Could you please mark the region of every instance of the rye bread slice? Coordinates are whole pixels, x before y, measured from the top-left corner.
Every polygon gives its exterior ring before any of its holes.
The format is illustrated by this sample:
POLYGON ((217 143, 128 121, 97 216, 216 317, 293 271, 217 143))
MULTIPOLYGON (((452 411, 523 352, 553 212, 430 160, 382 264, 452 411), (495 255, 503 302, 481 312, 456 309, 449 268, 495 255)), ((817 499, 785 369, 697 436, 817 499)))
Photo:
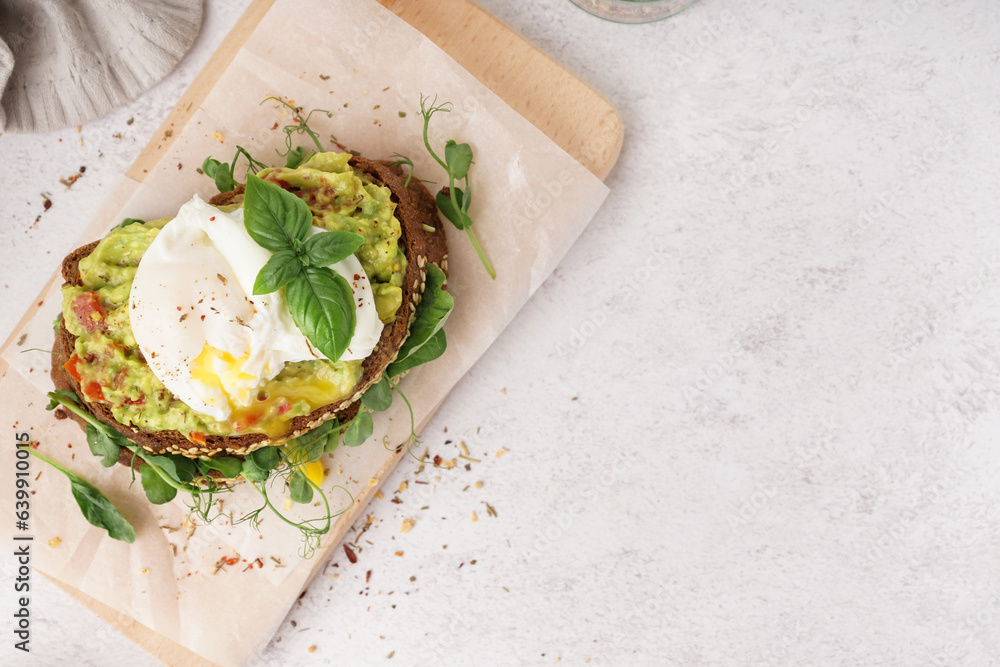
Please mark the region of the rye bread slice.
MULTIPOLYGON (((107 404, 85 400, 78 382, 62 368, 74 350, 75 337, 64 328, 61 317, 52 357, 51 376, 56 388, 75 391, 90 413, 151 453, 181 454, 190 458, 233 455, 241 456, 262 447, 281 444, 310 430, 335 417, 351 418, 358 409, 358 400, 368 387, 381 379, 384 370, 393 361, 406 338, 425 285, 427 262, 435 263, 447 273, 447 249, 444 231, 439 225, 434 198, 420 182, 413 178, 406 188, 403 171, 389 162, 353 157, 349 163, 376 183, 390 188, 402 232, 400 242, 408 261, 402 293, 402 304, 393 322, 385 326, 381 337, 373 352, 362 364, 362 376, 351 395, 293 420, 289 431, 277 437, 254 434, 235 436, 207 436, 204 446, 193 442, 177 431, 145 431, 117 422, 107 404), (436 228, 434 232, 425 231, 424 224, 436 228)), ((94 250, 97 241, 71 252, 63 261, 62 274, 66 285, 80 285, 79 262, 94 250)), ((236 190, 214 196, 209 203, 218 206, 242 202, 244 188, 241 184, 236 190)), ((121 462, 127 465, 131 462, 131 453, 123 450, 121 462)), ((83 426, 86 422, 71 413, 71 417, 83 426)))

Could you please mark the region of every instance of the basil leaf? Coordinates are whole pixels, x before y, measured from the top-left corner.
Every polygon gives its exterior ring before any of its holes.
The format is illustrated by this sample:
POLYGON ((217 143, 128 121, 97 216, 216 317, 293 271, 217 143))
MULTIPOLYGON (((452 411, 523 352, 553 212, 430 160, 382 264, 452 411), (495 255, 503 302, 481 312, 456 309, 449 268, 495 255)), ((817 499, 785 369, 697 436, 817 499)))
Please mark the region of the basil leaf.
POLYGON ((140 468, 142 486, 149 501, 154 504, 164 504, 173 500, 177 493, 177 489, 166 482, 153 467, 149 465, 145 465, 140 468))
POLYGON ((95 428, 92 424, 87 424, 85 429, 87 442, 93 455, 102 457, 101 465, 105 467, 112 467, 118 460, 121 448, 105 431, 95 428))
POLYGON ((390 408, 392 401, 392 391, 387 374, 383 376, 380 381, 370 386, 365 392, 360 399, 363 406, 376 412, 380 412, 390 408))
POLYGON ((277 467, 281 462, 277 447, 267 446, 251 452, 246 459, 252 461, 255 466, 261 470, 268 471, 277 467))
MULTIPOLYGON (((425 287, 420 303, 417 308, 414 321, 411 327, 409 335, 397 355, 396 359, 388 368, 389 376, 393 377, 423 362, 409 363, 407 358, 414 354, 424 345, 438 335, 454 306, 454 298, 442 288, 446 280, 445 273, 436 265, 430 262, 427 266, 425 287)), ((446 349, 443 337, 436 342, 437 354, 429 358, 423 357, 426 362, 438 357, 446 349)))
POLYGON ((435 335, 422 346, 400 362, 394 362, 387 370, 395 376, 407 371, 415 367, 434 360, 441 356, 445 352, 447 345, 445 330, 439 330, 435 335))
POLYGON ((286 298, 294 323, 313 345, 332 361, 337 361, 347 348, 356 326, 356 308, 351 288, 344 278, 326 267, 304 266, 299 276, 286 285, 286 298))
POLYGON ((269 476, 269 470, 265 470, 256 465, 249 455, 243 462, 242 475, 248 480, 254 482, 265 482, 269 476))
POLYGON ((82 478, 73 473, 63 470, 71 483, 71 492, 77 503, 83 515, 90 524, 106 530, 111 538, 131 544, 135 541, 136 535, 134 528, 104 495, 94 486, 82 478))
POLYGON ((348 447, 357 447, 366 441, 373 434, 373 420, 370 412, 366 411, 357 416, 357 417, 346 430, 343 437, 344 445, 348 447))
POLYGON ((319 267, 326 267, 338 262, 352 255, 363 245, 365 238, 359 234, 345 231, 330 231, 315 234, 308 238, 303 245, 303 251, 302 261, 307 265, 319 267))
POLYGON ((242 471, 243 463, 240 459, 230 456, 208 459, 202 459, 198 461, 198 465, 205 471, 210 470, 215 470, 221 473, 225 478, 230 479, 237 477, 242 471))
POLYGON ((307 238, 312 224, 312 214, 304 201, 279 186, 252 175, 247 178, 244 200, 244 222, 248 233, 257 244, 273 252, 294 249, 294 240, 302 242, 307 238))
POLYGON ((301 470, 296 469, 292 474, 289 481, 291 498, 294 502, 303 504, 311 502, 313 495, 313 489, 309 482, 301 470))
POLYGON ((454 179, 459 180, 466 178, 473 159, 473 153, 470 145, 466 143, 458 144, 452 140, 446 142, 445 153, 445 160, 454 179))
POLYGON ((472 225, 473 222, 467 213, 462 212, 464 194, 462 190, 458 188, 451 188, 449 191, 456 201, 453 205, 451 201, 451 197, 443 192, 438 192, 435 197, 436 204, 438 208, 460 231, 472 225), (456 205, 459 210, 455 211, 456 205))
POLYGON ((220 192, 228 192, 235 189, 237 184, 233 176, 232 168, 228 164, 222 163, 208 156, 203 162, 201 167, 203 172, 215 181, 216 186, 220 192))
POLYGON ((182 484, 193 480, 197 473, 197 467, 193 460, 179 455, 154 455, 143 453, 140 457, 150 464, 157 466, 172 479, 177 482, 182 484))
POLYGON ((279 250, 273 254, 259 272, 256 278, 253 290, 254 295, 268 294, 281 288, 297 276, 301 270, 302 264, 293 250, 279 250))

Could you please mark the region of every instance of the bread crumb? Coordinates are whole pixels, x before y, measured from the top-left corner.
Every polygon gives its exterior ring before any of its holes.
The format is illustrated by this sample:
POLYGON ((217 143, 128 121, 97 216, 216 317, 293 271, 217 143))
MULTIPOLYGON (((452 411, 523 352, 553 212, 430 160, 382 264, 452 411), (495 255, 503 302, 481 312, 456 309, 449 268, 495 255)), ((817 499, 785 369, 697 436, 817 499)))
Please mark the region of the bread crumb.
POLYGON ((401 557, 404 555, 404 551, 396 551, 394 556, 401 557))
POLYGON ((471 514, 471 520, 472 522, 476 522, 478 521, 478 517, 475 511, 472 511, 471 514))
POLYGON ((308 648, 309 653, 312 653, 316 651, 316 647, 317 646, 313 645, 308 648))
POLYGON ((375 496, 376 498, 381 499, 384 497, 381 491, 376 491, 375 496))
POLYGON ((213 132, 209 134, 210 138, 218 140, 220 143, 224 143, 224 136, 219 132, 213 132))
POLYGON ((475 488, 482 488, 483 486, 483 482, 479 481, 476 481, 474 485, 475 488))
POLYGON ((378 479, 373 477, 368 480, 368 486, 374 487, 374 486, 378 485, 379 481, 378 479))
POLYGON ((499 458, 509 452, 507 450, 503 447, 502 447, 497 451, 496 456, 496 458, 499 458))
POLYGON ((404 481, 400 483, 400 485, 398 491, 401 492, 405 490, 409 484, 405 481, 404 481))
POLYGON ((412 519, 408 518, 403 520, 401 527, 401 532, 408 533, 412 529, 416 522, 412 519))
POLYGON ((51 548, 55 548, 58 547, 62 540, 58 537, 55 537, 50 540, 49 540, 48 544, 51 548))
POLYGON ((144 567, 139 569, 139 573, 144 575, 149 574, 149 569, 144 567))

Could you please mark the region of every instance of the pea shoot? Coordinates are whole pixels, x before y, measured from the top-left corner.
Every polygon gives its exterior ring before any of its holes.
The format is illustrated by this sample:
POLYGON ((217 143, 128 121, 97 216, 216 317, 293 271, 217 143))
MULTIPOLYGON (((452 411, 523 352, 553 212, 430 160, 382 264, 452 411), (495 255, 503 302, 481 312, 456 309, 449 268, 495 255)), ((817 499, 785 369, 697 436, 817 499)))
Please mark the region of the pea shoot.
POLYGON ((420 112, 424 120, 423 133, 424 144, 429 154, 448 173, 448 186, 444 187, 435 197, 438 209, 460 230, 465 230, 474 249, 492 279, 496 279, 496 273, 480 245, 472 229, 473 221, 468 213, 472 198, 469 171, 473 161, 473 151, 468 143, 458 143, 450 139, 446 142, 443 161, 431 147, 428 136, 428 131, 431 119, 435 113, 442 112, 447 113, 451 111, 450 101, 437 106, 437 97, 430 101, 422 94, 420 100, 420 112), (464 181, 465 191, 455 186, 456 181, 464 181))

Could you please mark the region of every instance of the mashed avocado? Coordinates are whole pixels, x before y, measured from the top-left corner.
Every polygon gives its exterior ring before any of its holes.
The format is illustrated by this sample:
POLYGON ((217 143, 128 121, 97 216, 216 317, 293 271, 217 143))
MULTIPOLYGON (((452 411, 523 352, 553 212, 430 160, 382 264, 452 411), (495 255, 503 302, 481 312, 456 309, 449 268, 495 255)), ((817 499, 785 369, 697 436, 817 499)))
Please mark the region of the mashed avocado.
MULTIPOLYGON (((228 422, 220 422, 193 410, 173 396, 153 374, 142 357, 129 325, 128 301, 135 270, 147 248, 169 219, 143 223, 135 223, 111 231, 79 265, 82 285, 63 287, 63 316, 66 329, 76 337, 75 348, 65 368, 79 383, 88 400, 106 402, 117 421, 149 431, 176 430, 198 443, 206 435, 235 435, 258 432, 276 436, 287 431, 290 420, 349 395, 362 375, 362 361, 313 361, 288 364, 277 377, 261 386, 253 405, 234 411, 228 422)), ((398 244, 401 232, 389 189, 375 184, 348 166, 349 154, 320 153, 297 169, 278 168, 261 171, 261 176, 298 194, 312 210, 315 225, 331 230, 346 230, 361 234, 367 240, 356 253, 371 282, 380 319, 389 324, 401 305, 406 259, 398 244)))

